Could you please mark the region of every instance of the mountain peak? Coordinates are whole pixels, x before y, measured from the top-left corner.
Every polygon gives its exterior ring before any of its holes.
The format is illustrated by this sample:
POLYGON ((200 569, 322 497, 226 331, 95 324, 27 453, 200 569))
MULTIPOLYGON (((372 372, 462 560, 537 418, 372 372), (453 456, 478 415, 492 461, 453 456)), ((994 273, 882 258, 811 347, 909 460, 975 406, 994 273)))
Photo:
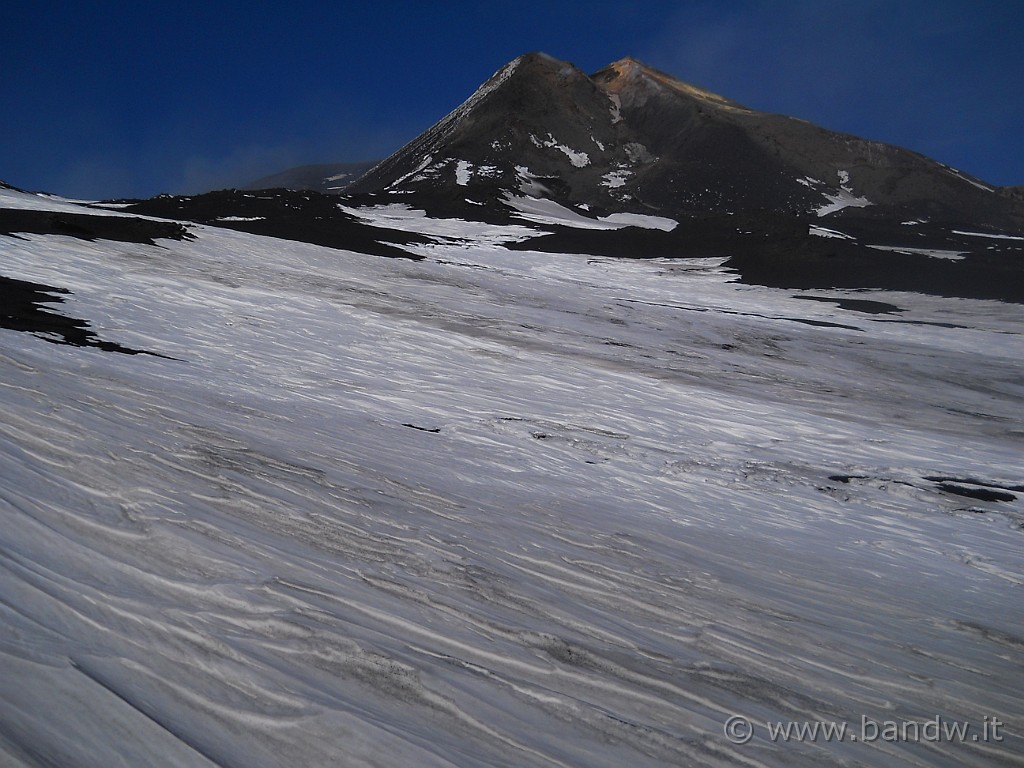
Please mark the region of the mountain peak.
POLYGON ((492 75, 478 90, 491 90, 490 86, 501 84, 514 75, 520 77, 524 75, 546 77, 587 77, 580 70, 571 63, 557 59, 543 52, 536 51, 521 55, 509 62, 492 75))
POLYGON ((542 51, 533 51, 519 56, 510 63, 516 64, 521 63, 529 63, 536 62, 564 66, 564 62, 542 51))
POLYGON ((612 63, 592 75, 591 79, 606 93, 622 96, 627 91, 643 98, 643 94, 660 89, 664 89, 696 99, 715 107, 734 111, 753 112, 747 108, 722 96, 677 79, 632 57, 627 56, 612 63))
POLYGON ((627 55, 589 76, 573 65, 536 51, 515 58, 483 83, 465 102, 348 188, 351 193, 428 194, 439 200, 479 203, 521 193, 547 195, 569 204, 604 210, 679 215, 694 212, 780 211, 820 217, 866 209, 864 216, 878 218, 888 214, 901 219, 965 216, 995 225, 1022 220, 1019 203, 960 173, 907 150, 829 131, 800 120, 756 111, 710 91, 685 82, 627 55))
POLYGON ((606 66, 605 69, 612 69, 621 74, 629 73, 635 70, 645 70, 650 68, 639 60, 631 56, 626 56, 606 66))

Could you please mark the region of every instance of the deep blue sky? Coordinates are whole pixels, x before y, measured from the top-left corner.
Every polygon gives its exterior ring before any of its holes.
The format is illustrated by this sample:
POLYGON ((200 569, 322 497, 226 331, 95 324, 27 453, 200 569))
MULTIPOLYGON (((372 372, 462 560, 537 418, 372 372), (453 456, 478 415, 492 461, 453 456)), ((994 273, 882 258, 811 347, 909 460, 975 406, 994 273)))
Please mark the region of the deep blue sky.
POLYGON ((826 127, 909 147, 996 184, 1024 184, 1024 96, 1024 3, 1017 0, 813 0, 549 2, 510 0, 495 2, 189 2, 39 2, 13 0, 5 4, 0 34, 0 178, 19 187, 78 197, 148 196, 162 192, 189 192, 236 184, 297 164, 383 158, 456 106, 499 67, 521 53, 539 49, 591 72, 626 55, 755 108, 802 117, 826 127))

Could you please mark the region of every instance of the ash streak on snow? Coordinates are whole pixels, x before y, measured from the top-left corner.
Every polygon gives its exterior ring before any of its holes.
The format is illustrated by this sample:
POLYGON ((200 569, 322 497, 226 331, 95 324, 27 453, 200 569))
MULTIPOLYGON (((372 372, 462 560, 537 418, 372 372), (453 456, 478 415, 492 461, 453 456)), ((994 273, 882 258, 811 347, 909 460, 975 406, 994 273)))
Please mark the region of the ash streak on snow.
MULTIPOLYGON (((898 323, 727 281, 716 261, 639 263, 505 251, 499 233, 466 224, 462 243, 425 248, 427 262, 399 262, 196 226, 197 241, 146 246, 35 236, 3 243, 5 275, 72 290, 67 304, 106 337, 178 359, 135 358, 45 344, 27 334, 0 330, 0 621, 0 759, 17 764, 308 765, 821 765, 852 761, 898 765, 978 765, 1018 759, 1024 727, 1016 613, 1024 580, 1020 501, 970 504, 925 478, 941 476, 1020 484, 1022 335, 1015 306, 887 293, 877 297, 907 309, 898 323), (984 744, 729 744, 720 727, 735 712, 771 720, 997 716, 1006 723, 1006 742, 984 744), (858 331, 793 323, 793 318, 858 326, 858 331)), ((431 223, 441 238, 455 238, 459 222, 431 223)))

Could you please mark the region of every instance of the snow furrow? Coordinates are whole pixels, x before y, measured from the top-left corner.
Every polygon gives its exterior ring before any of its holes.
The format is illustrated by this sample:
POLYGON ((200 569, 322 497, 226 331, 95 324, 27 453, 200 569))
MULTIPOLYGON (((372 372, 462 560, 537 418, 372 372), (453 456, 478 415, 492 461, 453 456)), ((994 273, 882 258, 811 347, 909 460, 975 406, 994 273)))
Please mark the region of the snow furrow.
POLYGON ((947 493, 932 477, 973 478, 1003 489, 1021 484, 1023 334, 1013 305, 878 292, 905 310, 897 323, 798 298, 800 293, 733 284, 718 260, 629 262, 504 250, 499 242, 525 232, 423 217, 395 208, 375 213, 442 238, 421 263, 384 259, 198 226, 196 241, 147 246, 34 235, 4 243, 3 275, 71 290, 54 310, 87 319, 101 337, 168 356, 130 356, 50 343, 30 334, 0 329, 0 580, 0 756, 28 764, 417 765, 425 766, 962 764, 1011 763, 1023 748, 1018 588, 1024 583, 1021 501, 978 501, 947 493), (772 743, 761 730, 750 745, 732 744, 721 731, 731 713, 764 720, 957 719, 980 725, 986 715, 1006 722, 1005 740, 982 743, 772 743), (809 326, 803 318, 859 328, 809 326), (69 758, 75 738, 87 755, 69 758))

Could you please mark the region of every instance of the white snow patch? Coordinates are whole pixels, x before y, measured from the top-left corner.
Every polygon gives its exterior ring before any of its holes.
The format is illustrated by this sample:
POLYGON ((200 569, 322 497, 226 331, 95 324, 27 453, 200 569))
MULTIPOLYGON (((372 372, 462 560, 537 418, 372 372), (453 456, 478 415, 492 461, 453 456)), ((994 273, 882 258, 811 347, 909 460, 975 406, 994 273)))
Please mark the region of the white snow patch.
MULTIPOLYGON (((829 202, 814 210, 820 218, 848 207, 866 207, 873 204, 865 197, 859 197, 855 195, 850 184, 850 173, 846 170, 838 170, 839 189, 835 193, 823 192, 824 196, 829 202)), ((812 189, 823 186, 825 183, 808 176, 797 180, 797 182, 812 189)))
POLYGON ((1024 241, 1024 237, 1000 234, 985 233, 953 230, 953 233, 962 235, 985 238, 1007 240, 1024 241))
POLYGON ((609 94, 609 98, 612 103, 610 108, 611 122, 614 125, 622 120, 621 113, 621 100, 619 94, 609 94))
POLYGON ((917 248, 901 246, 871 245, 866 246, 873 249, 908 254, 916 254, 928 256, 934 258, 953 260, 961 260, 966 256, 968 252, 937 249, 917 248))
POLYGON ((265 220, 266 217, 258 216, 253 217, 231 216, 224 216, 216 219, 217 221, 230 222, 249 222, 261 220, 265 220))
MULTIPOLYGON (((97 201, 79 200, 73 200, 43 193, 32 193, 0 188, 0 208, 28 210, 59 211, 93 215, 120 215, 115 211, 111 211, 86 207, 86 204, 93 205, 97 201)), ((119 204, 110 204, 103 207, 113 207, 119 204)))
POLYGON ((829 201, 829 203, 818 208, 816 212, 819 217, 822 217, 848 207, 866 207, 873 204, 865 197, 857 197, 847 190, 841 189, 837 194, 824 193, 824 195, 829 201))
POLYGON ((996 192, 993 188, 970 177, 958 170, 949 166, 943 164, 943 167, 953 175, 984 191, 991 192, 996 192))
POLYGON ((519 188, 521 192, 532 197, 538 197, 549 192, 545 185, 540 182, 540 177, 529 171, 527 167, 523 166, 515 166, 515 170, 519 181, 519 188))
POLYGON ((632 172, 627 169, 618 169, 607 172, 602 178, 601 186, 612 188, 619 188, 625 184, 632 172))
POLYGON ((549 199, 510 196, 506 194, 506 204, 518 211, 518 216, 529 221, 587 229, 618 229, 629 226, 670 231, 677 226, 677 222, 668 218, 641 214, 617 213, 595 219, 584 216, 549 199))
POLYGON ((672 231, 679 224, 674 220, 664 217, 644 214, 628 213, 614 213, 598 218, 603 222, 620 226, 632 226, 649 229, 656 229, 664 231, 672 231))
POLYGON ((574 167, 581 168, 589 164, 590 160, 588 154, 584 152, 574 150, 563 144, 561 144, 549 133, 547 139, 542 140, 531 134, 530 139, 537 147, 554 148, 562 152, 569 158, 570 162, 574 167))
POLYGON ((456 183, 459 185, 466 186, 471 179, 473 166, 470 162, 463 160, 459 160, 456 169, 456 183))
POLYGON ((498 225, 459 219, 441 219, 428 217, 425 211, 412 208, 408 204, 393 204, 365 207, 351 207, 338 203, 338 208, 346 213, 375 226, 417 233, 433 237, 437 242, 453 244, 496 245, 504 243, 522 241, 546 233, 518 225, 498 225))
POLYGON ((597 139, 595 137, 591 136, 592 141, 596 144, 601 151, 605 151, 605 147, 603 143, 597 139))
POLYGON ((590 229, 616 229, 620 227, 586 217, 567 208, 550 199, 540 198, 511 196, 506 194, 506 204, 518 211, 518 217, 528 221, 545 224, 552 224, 590 229))
POLYGON ((852 240, 856 239, 847 234, 834 230, 814 225, 810 225, 809 230, 809 234, 828 238, 832 238, 852 240))
POLYGON ((390 184, 386 189, 392 189, 396 187, 404 181, 417 174, 418 174, 429 166, 433 159, 431 155, 426 155, 421 161, 413 170, 401 176, 390 184))
POLYGON ((412 182, 437 180, 442 174, 444 170, 454 162, 452 158, 445 158, 434 164, 429 165, 421 170, 421 172, 407 180, 412 182))

